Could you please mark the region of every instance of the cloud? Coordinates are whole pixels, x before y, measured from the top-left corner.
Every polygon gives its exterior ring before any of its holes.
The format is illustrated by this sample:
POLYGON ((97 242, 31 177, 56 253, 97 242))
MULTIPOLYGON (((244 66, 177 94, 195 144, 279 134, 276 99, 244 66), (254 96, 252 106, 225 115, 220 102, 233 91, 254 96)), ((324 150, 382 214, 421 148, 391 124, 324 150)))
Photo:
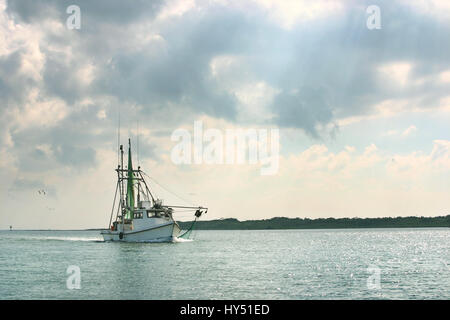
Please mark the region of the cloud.
POLYGON ((448 140, 437 140, 431 143, 432 150, 428 152, 416 152, 404 153, 390 152, 370 143, 361 149, 349 146, 332 151, 325 144, 313 144, 303 151, 295 154, 280 156, 280 173, 269 177, 260 177, 257 166, 197 166, 191 170, 182 170, 178 167, 169 163, 160 162, 151 167, 152 173, 165 172, 166 182, 173 185, 180 177, 184 177, 184 182, 177 184, 178 188, 187 190, 190 181, 195 181, 195 193, 200 194, 202 199, 206 199, 211 209, 208 218, 235 217, 243 219, 272 217, 276 211, 280 216, 303 217, 358 217, 418 215, 431 216, 445 213, 449 205, 448 192, 450 149, 448 140), (238 203, 241 209, 239 213, 234 212, 231 208, 238 203), (224 196, 232 201, 221 201, 224 196), (221 181, 216 186, 213 181, 221 181))
POLYGON ((273 110, 277 115, 275 122, 282 127, 287 127, 302 128, 309 134, 317 138, 317 135, 316 125, 320 124, 324 125, 330 122, 333 118, 332 109, 328 101, 327 92, 321 88, 314 88, 302 87, 298 91, 290 93, 282 92, 275 97, 273 104, 273 110))
MULTIPOLYGON (((416 112, 449 112, 450 28, 447 2, 378 1, 382 17, 382 29, 369 31, 366 26, 366 9, 371 1, 281 1, 134 1, 133 5, 118 0, 78 1, 81 11, 81 30, 68 30, 65 25, 69 0, 0 1, 0 150, 3 159, 0 172, 11 180, 24 179, 23 172, 32 175, 34 180, 57 179, 58 174, 74 177, 76 173, 99 169, 107 163, 115 166, 118 114, 120 109, 122 137, 130 136, 136 146, 136 122, 140 123, 140 151, 143 161, 163 161, 170 152, 167 140, 174 129, 191 124, 196 119, 207 117, 216 123, 234 126, 277 126, 296 135, 293 143, 281 152, 297 152, 308 144, 326 143, 324 137, 331 135, 337 144, 351 145, 352 141, 339 141, 339 134, 349 125, 366 120, 399 117, 416 112)), ((352 158, 361 168, 371 168, 376 155, 384 159, 372 146, 355 159, 356 150, 344 149, 331 157, 329 150, 318 146, 301 156, 308 160, 304 167, 318 165, 312 158, 322 159, 333 173, 344 169, 352 158)), ((403 126, 379 129, 400 136, 412 136, 417 128, 403 126)), ((424 126, 412 120, 404 123, 414 123, 423 131, 424 126)), ((436 154, 446 149, 438 143, 436 154)), ((430 139, 439 138, 430 133, 430 139)))
MULTIPOLYGON (((387 101, 396 101, 406 98, 415 98, 420 108, 436 107, 449 86, 444 83, 437 84, 429 81, 421 83, 416 80, 439 74, 449 67, 448 60, 431 47, 440 44, 442 53, 449 49, 445 40, 449 34, 449 25, 444 21, 434 21, 432 16, 418 10, 404 10, 409 4, 382 3, 383 27, 379 32, 372 32, 365 27, 365 3, 328 1, 306 6, 306 2, 284 2, 257 1, 244 5, 234 2, 227 4, 219 2, 140 2, 130 7, 119 1, 101 2, 80 2, 83 20, 80 31, 67 30, 64 26, 68 1, 35 1, 30 7, 23 1, 10 1, 6 12, 16 21, 30 25, 41 25, 40 54, 45 57, 45 65, 39 73, 43 80, 30 85, 40 88, 46 95, 63 99, 69 106, 96 96, 112 96, 122 105, 138 105, 142 117, 150 119, 163 114, 173 125, 183 120, 175 111, 179 110, 193 118, 203 114, 239 122, 238 109, 242 106, 235 90, 226 90, 238 84, 247 88, 253 83, 263 83, 278 93, 273 106, 264 111, 261 121, 272 118, 275 124, 302 129, 312 136, 318 137, 317 128, 338 122, 343 118, 372 115, 378 112, 377 106, 387 101), (229 72, 226 77, 217 78, 217 66, 211 70, 211 64, 224 56, 237 57, 231 65, 222 65, 219 73, 229 72), (274 16, 283 17, 289 27, 272 22, 274 16), (419 51, 415 46, 418 36, 425 42, 419 51), (254 14, 250 14, 249 7, 255 8, 254 14), (267 16, 268 10, 273 13, 272 18, 267 16)), ((13 91, 6 89, 12 97, 13 91)))
POLYGON ((412 135, 417 131, 417 127, 414 125, 410 125, 410 126, 402 131, 396 130, 389 130, 385 133, 383 134, 386 136, 398 136, 404 138, 408 137, 412 135))
POLYGON ((441 81, 444 83, 450 83, 450 70, 445 71, 441 72, 439 76, 441 81))
POLYGON ((401 135, 405 137, 409 136, 415 132, 417 131, 417 130, 416 126, 412 125, 411 126, 404 130, 401 135))
MULTIPOLYGON (((152 1, 136 0, 132 6, 119 0, 99 0, 97 1, 78 1, 77 4, 81 9, 83 16, 87 21, 86 25, 92 24, 96 21, 101 23, 116 24, 128 24, 140 19, 147 18, 154 18, 161 8, 163 3, 162 1, 152 1)), ((66 12, 66 8, 74 3, 69 0, 38 0, 30 2, 26 0, 10 0, 8 3, 7 12, 11 14, 16 18, 26 23, 30 23, 41 22, 47 19, 56 19, 65 21, 69 15, 66 12)))
POLYGON ((255 0, 254 2, 267 12, 269 19, 274 21, 286 29, 290 29, 298 23, 304 23, 315 19, 324 18, 330 15, 337 15, 343 10, 344 4, 340 1, 331 0, 311 3, 310 1, 298 0, 255 0))
POLYGON ((404 87, 408 84, 409 75, 412 68, 411 64, 407 62, 395 62, 385 65, 379 66, 379 71, 384 79, 391 81, 391 84, 395 86, 404 87))

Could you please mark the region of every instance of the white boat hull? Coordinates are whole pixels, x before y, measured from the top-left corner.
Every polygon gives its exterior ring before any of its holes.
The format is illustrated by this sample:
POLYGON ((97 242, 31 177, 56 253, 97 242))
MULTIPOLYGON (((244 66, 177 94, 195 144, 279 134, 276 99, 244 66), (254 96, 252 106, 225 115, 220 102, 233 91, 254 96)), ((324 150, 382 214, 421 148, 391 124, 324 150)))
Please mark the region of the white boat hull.
POLYGON ((179 235, 181 231, 180 227, 174 222, 168 222, 167 224, 155 226, 147 229, 124 231, 124 232, 105 230, 104 229, 101 233, 105 241, 111 241, 134 242, 169 242, 173 241, 179 235))

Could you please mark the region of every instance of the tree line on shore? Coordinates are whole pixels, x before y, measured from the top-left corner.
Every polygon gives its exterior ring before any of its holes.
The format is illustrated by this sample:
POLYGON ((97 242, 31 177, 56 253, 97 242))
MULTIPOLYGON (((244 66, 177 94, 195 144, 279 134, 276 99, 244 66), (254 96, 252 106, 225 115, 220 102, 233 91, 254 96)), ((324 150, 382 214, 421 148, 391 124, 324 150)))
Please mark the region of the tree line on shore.
MULTIPOLYGON (((238 219, 232 218, 213 220, 201 220, 196 222, 195 229, 200 230, 255 230, 278 229, 329 229, 352 228, 378 228, 439 227, 450 227, 450 215, 445 216, 431 217, 393 217, 371 218, 317 218, 319 219, 299 218, 275 217, 270 219, 238 221, 238 219)), ((179 221, 179 225, 183 230, 191 227, 192 221, 187 221, 183 222, 179 221)))

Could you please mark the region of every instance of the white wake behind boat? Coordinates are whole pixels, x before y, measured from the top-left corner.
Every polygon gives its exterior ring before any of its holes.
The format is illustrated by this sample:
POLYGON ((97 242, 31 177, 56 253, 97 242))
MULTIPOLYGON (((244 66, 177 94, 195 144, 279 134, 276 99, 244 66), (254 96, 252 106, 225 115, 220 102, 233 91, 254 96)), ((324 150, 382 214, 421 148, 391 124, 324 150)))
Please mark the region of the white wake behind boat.
POLYGON ((144 177, 145 173, 139 168, 133 171, 131 152, 131 144, 129 139, 128 164, 127 168, 123 168, 123 146, 120 145, 121 162, 116 170, 118 178, 110 220, 109 224, 110 228, 106 230, 102 230, 101 233, 105 241, 144 242, 168 242, 173 241, 178 237, 182 237, 190 232, 198 218, 205 212, 207 212, 207 208, 202 207, 172 206, 163 205, 162 200, 155 198, 150 190, 144 177), (173 217, 174 208, 181 208, 184 210, 191 210, 195 211, 195 218, 191 226, 185 233, 181 234, 181 228, 173 217), (116 216, 115 221, 111 224, 116 207, 116 216))

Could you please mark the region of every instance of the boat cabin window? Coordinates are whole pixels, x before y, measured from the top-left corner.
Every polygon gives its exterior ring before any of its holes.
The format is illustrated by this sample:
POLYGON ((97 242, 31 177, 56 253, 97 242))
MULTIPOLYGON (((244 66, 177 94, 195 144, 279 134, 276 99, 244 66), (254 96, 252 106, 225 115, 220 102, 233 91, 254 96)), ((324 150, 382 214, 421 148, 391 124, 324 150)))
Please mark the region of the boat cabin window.
POLYGON ((134 214, 134 219, 142 219, 143 217, 143 213, 141 212, 137 212, 135 213, 134 214))
POLYGON ((153 218, 160 217, 164 214, 158 212, 154 212, 148 211, 147 213, 147 217, 149 218, 153 218))

